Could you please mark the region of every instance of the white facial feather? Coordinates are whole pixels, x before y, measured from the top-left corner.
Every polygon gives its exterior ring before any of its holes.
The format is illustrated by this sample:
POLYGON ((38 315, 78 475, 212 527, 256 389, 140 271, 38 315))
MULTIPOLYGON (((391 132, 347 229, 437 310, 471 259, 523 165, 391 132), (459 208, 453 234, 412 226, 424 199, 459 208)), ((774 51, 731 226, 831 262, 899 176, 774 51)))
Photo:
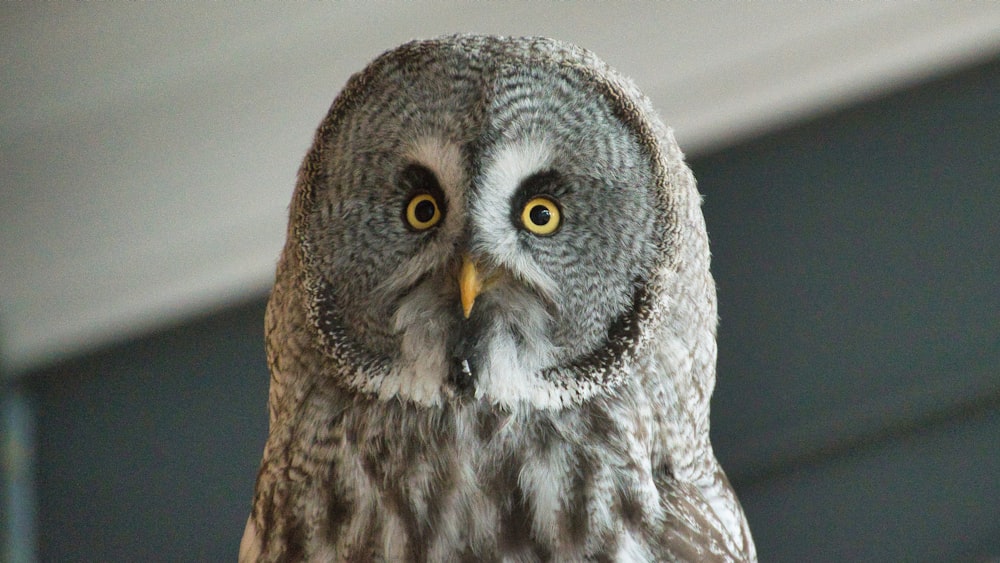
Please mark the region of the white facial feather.
POLYGON ((388 518, 384 519, 382 532, 383 544, 383 548, 386 561, 404 561, 407 557, 407 552, 406 548, 408 541, 407 533, 399 517, 395 513, 390 512, 388 518))
POLYGON ((420 252, 409 259, 379 286, 375 291, 385 296, 391 296, 413 285, 420 277, 432 270, 443 267, 453 256, 454 246, 466 223, 466 205, 465 186, 467 181, 460 148, 453 143, 442 138, 431 136, 419 136, 406 149, 407 160, 413 163, 423 165, 435 175, 447 201, 439 204, 446 207, 443 223, 436 227, 438 233, 420 252))
POLYGON ((545 451, 543 458, 528 459, 520 473, 519 478, 522 489, 533 492, 535 509, 532 513, 534 530, 541 537, 552 543, 559 543, 561 509, 568 496, 568 478, 554 478, 554 475, 569 476, 576 469, 570 466, 566 450, 557 446, 545 451))
POLYGON ((551 152, 547 144, 540 140, 527 140, 518 142, 507 142, 495 150, 493 159, 486 164, 480 182, 478 197, 471 211, 478 239, 489 243, 476 248, 487 254, 499 264, 504 266, 520 280, 546 295, 554 296, 556 292, 555 282, 518 246, 518 230, 512 225, 510 204, 516 191, 523 181, 534 174, 548 170, 552 162, 551 152))
POLYGON ((654 561, 655 559, 646 545, 637 539, 634 533, 630 532, 625 532, 620 540, 615 560, 622 563, 641 563, 654 561))
MULTIPOLYGON (((419 285, 400 302, 392 321, 395 333, 400 334, 400 361, 390 375, 381 379, 374 388, 383 400, 401 398, 428 406, 439 404, 450 365, 446 345, 449 327, 445 322, 447 309, 456 307, 454 294, 447 292, 448 286, 424 283, 419 285)), ((426 135, 417 137, 406 149, 407 158, 414 163, 421 164, 434 173, 447 200, 444 222, 438 229, 437 235, 417 254, 410 258, 375 290, 383 296, 391 296, 415 285, 422 276, 448 268, 456 241, 463 229, 466 215, 464 208, 465 198, 463 187, 466 180, 460 148, 440 137, 426 135)))
POLYGON ((393 378, 398 383, 393 388, 385 382, 379 390, 380 396, 387 400, 397 396, 427 405, 438 404, 441 398, 441 390, 448 373, 449 361, 446 346, 449 328, 446 315, 441 315, 441 309, 449 305, 455 306, 446 296, 442 298, 438 289, 429 284, 421 284, 402 300, 393 319, 394 330, 401 334, 400 349, 400 360, 393 378))
MULTIPOLYGON (((412 162, 422 164, 434 173, 449 202, 449 213, 456 212, 461 213, 465 206, 465 187, 467 180, 463 162, 462 150, 459 146, 443 137, 428 135, 416 137, 405 149, 406 156, 412 162)), ((453 216, 451 221, 445 224, 446 238, 453 238, 455 232, 461 228, 462 222, 453 216)))

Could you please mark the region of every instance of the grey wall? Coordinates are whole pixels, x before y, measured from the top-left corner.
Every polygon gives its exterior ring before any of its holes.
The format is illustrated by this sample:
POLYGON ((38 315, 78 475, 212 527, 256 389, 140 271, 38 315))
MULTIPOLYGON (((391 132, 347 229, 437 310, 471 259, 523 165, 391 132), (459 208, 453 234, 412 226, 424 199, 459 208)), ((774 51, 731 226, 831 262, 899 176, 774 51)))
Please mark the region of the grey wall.
MULTIPOLYGON (((695 159, 712 241, 721 312, 719 380, 713 404, 713 439, 749 514, 762 560, 937 560, 1000 553, 1000 439, 1000 100, 1000 60, 695 159)), ((39 553, 41 560, 232 560, 235 556, 266 431, 267 371, 263 361, 262 299, 34 373, 22 385, 35 410, 39 553)))
POLYGON ((204 318, 43 371, 28 380, 36 414, 37 480, 39 556, 41 561, 234 561, 249 508, 254 480, 267 430, 267 372, 263 341, 263 301, 258 301, 204 318))
POLYGON ((713 403, 713 437, 718 454, 740 491, 764 560, 940 560, 983 551, 1000 553, 1000 284, 1000 62, 995 62, 693 160, 703 193, 720 301, 719 380, 713 403))

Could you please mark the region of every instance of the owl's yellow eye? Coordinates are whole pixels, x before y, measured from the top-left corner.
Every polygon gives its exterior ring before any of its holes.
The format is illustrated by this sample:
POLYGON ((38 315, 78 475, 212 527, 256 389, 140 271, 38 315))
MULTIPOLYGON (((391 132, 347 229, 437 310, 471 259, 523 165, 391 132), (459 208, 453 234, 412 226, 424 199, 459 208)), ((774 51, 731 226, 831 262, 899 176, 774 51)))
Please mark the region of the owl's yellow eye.
POLYGON ((561 213, 558 204, 551 198, 544 196, 538 196, 531 199, 525 204, 521 214, 521 222, 525 229, 534 234, 544 236, 554 234, 561 224, 561 213))
POLYGON ((422 231, 430 228, 437 224, 440 220, 442 215, 437 200, 431 195, 427 193, 417 193, 409 202, 405 211, 405 219, 408 225, 415 230, 422 231))

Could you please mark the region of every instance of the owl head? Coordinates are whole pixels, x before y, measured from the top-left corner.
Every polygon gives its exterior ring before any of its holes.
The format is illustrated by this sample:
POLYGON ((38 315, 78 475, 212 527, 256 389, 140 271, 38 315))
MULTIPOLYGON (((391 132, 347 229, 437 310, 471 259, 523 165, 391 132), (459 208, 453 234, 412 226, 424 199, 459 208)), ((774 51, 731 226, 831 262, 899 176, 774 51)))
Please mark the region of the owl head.
POLYGON ((282 267, 293 271, 308 321, 302 329, 315 335, 324 374, 348 390, 432 406, 447 401, 478 400, 502 407, 561 408, 616 389, 655 340, 714 342, 714 287, 709 276, 707 242, 695 184, 671 135, 636 88, 587 51, 549 39, 454 36, 408 43, 382 55, 348 82, 323 121, 299 173, 282 267))

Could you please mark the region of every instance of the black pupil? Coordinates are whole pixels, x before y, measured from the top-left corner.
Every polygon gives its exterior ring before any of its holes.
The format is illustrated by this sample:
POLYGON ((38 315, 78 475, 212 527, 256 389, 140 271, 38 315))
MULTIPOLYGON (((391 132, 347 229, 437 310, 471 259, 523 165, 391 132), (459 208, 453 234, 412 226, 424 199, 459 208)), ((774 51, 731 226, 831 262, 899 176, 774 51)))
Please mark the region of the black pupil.
POLYGON ((539 204, 532 207, 529 213, 529 217, 533 224, 540 226, 547 225, 551 219, 551 211, 545 206, 539 204))
POLYGON ((417 204, 414 210, 414 215, 417 220, 422 223, 426 223, 432 220, 435 213, 436 207, 432 201, 426 199, 417 203, 417 204))

